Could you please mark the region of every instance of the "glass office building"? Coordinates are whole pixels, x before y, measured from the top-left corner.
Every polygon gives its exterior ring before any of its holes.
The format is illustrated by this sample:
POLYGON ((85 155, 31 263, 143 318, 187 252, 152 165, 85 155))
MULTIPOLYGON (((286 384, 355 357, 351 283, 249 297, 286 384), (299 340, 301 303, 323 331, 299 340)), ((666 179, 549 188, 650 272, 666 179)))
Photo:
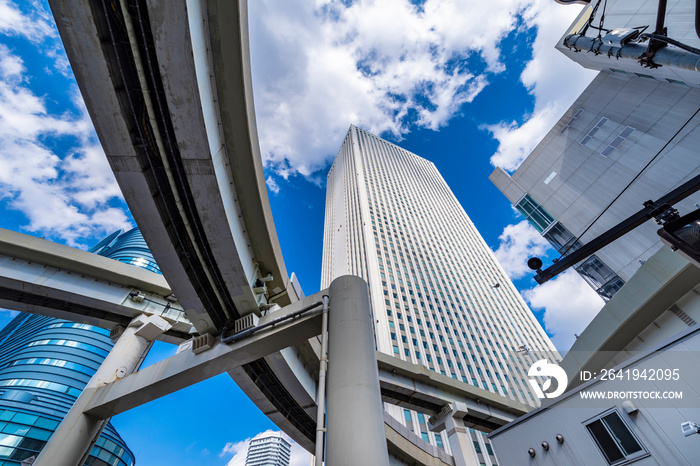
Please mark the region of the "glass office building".
MULTIPOLYGON (((335 278, 347 274, 362 276, 368 282, 374 316, 376 345, 378 350, 496 394, 534 406, 539 403, 526 379, 531 360, 522 354, 523 347, 556 361, 561 358, 433 163, 352 125, 328 174, 324 236, 322 290, 335 278)), ((426 441, 449 450, 444 434, 430 432, 423 414, 387 405, 387 411, 426 441)), ((471 431, 474 457, 487 466, 497 463, 485 435, 471 431)))
MULTIPOLYGON (((22 461, 37 456, 92 376, 113 347, 108 330, 88 325, 31 314, 18 314, 0 333, 0 466, 20 466, 22 461)), ((160 273, 138 229, 133 229, 127 232, 118 231, 110 235, 93 248, 92 252, 160 273)), ((130 466, 134 464, 134 456, 112 425, 107 422, 84 464, 88 466, 130 466)))
POLYGON ((111 234, 88 251, 90 252, 114 259, 124 263, 137 266, 148 270, 155 273, 161 274, 160 270, 153 257, 138 227, 125 232, 119 230, 111 234))

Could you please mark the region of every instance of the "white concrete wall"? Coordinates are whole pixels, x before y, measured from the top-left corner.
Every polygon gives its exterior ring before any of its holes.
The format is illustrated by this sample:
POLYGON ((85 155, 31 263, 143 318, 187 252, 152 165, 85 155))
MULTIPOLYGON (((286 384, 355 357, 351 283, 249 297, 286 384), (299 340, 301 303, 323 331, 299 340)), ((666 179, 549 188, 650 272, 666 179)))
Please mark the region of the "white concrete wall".
MULTIPOLYGON (((654 157, 700 106, 700 90, 684 86, 635 77, 625 76, 603 71, 588 87, 512 176, 512 181, 501 172, 496 172, 490 178, 513 203, 517 202, 522 191, 527 192, 551 214, 576 236, 580 235, 654 157), (600 154, 628 125, 636 129, 607 159, 600 154), (609 119, 585 146, 579 143, 603 116, 609 119), (579 109, 585 110, 562 135, 560 131, 579 109), (558 173, 548 183, 544 182, 552 172, 558 173)), ((694 120, 682 131, 581 239, 586 243, 642 208, 645 200, 656 200, 700 172, 700 160, 697 156, 697 148, 700 144, 698 121, 694 120)), ((595 254, 624 280, 628 280, 645 261, 662 246, 656 232, 658 225, 650 221, 595 254)), ((675 206, 683 215, 695 209, 694 204, 700 202, 700 194, 696 193, 675 206)))
POLYGON ((600 381, 585 385, 580 389, 564 395, 547 408, 541 408, 500 430, 494 432, 490 439, 497 451, 502 465, 556 465, 571 464, 604 465, 608 464, 585 427, 586 421, 614 407, 649 455, 634 464, 685 465, 697 464, 700 453, 700 436, 684 437, 681 432, 681 423, 687 420, 700 422, 700 372, 697 368, 700 363, 700 330, 695 326, 683 334, 676 342, 640 360, 623 367, 623 369, 679 369, 679 381, 620 380, 600 381), (683 400, 632 400, 639 410, 635 413, 627 415, 622 405, 623 400, 582 400, 580 391, 683 391, 683 400), (555 439, 556 434, 564 435, 564 443, 559 445, 555 439), (541 447, 542 441, 547 441, 551 447, 548 452, 541 447), (531 459, 527 452, 529 448, 535 448, 536 456, 531 459))

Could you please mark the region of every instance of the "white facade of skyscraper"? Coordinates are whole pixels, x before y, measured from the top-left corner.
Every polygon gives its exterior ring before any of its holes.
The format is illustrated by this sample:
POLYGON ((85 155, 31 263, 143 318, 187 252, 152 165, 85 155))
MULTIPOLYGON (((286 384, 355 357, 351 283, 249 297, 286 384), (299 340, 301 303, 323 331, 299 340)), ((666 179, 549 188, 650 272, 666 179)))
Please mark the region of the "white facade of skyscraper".
MULTIPOLYGON (((459 380, 534 406, 538 404, 526 380, 533 356, 517 354, 523 345, 539 355, 558 360, 559 355, 433 163, 351 125, 328 175, 321 288, 327 287, 334 278, 348 274, 361 276, 368 282, 373 310, 377 349, 459 380)), ((387 410, 425 440, 449 449, 444 439, 428 431, 424 415, 388 405, 387 410)), ((481 454, 480 461, 490 465, 495 459, 483 436, 472 433, 476 454, 481 454)))
POLYGON ((246 466, 289 466, 290 458, 290 443, 279 433, 266 433, 260 434, 251 440, 248 450, 246 460, 246 466))

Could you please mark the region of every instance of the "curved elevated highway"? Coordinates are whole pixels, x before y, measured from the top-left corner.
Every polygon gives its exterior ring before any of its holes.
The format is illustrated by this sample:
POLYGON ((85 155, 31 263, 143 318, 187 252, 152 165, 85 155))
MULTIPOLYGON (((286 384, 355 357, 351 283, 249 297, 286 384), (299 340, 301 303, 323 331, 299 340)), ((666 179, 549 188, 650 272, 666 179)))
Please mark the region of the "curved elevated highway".
MULTIPOLYGON (((298 300, 287 274, 270 211, 258 143, 252 95, 245 2, 165 0, 161 1, 58 0, 49 1, 66 51, 95 128, 127 204, 165 278, 198 335, 218 335, 226 323, 252 313, 260 315, 260 304, 274 302, 284 306, 298 300)), ((246 364, 230 374, 257 405, 298 442, 311 449, 315 435, 315 381, 304 372, 288 380, 280 381, 305 365, 303 358, 314 354, 307 343, 246 364)))
MULTIPOLYGON (((221 372, 227 372, 266 415, 304 448, 313 452, 316 435, 317 393, 320 350, 320 314, 293 321, 301 332, 292 332, 288 323, 244 344, 222 345, 219 335, 243 317, 254 315, 261 323, 302 308, 327 291, 300 300, 289 280, 272 219, 259 150, 252 95, 245 1, 221 0, 49 0, 73 71, 105 152, 130 209, 164 277, 91 254, 11 232, 0 231, 0 306, 96 324, 104 327, 131 326, 129 321, 140 314, 165 318, 168 328, 157 338, 186 346, 203 344, 210 349, 202 353, 183 351, 156 366, 169 377, 167 385, 150 368, 135 372, 105 389, 84 406, 84 412, 105 418, 221 372), (272 304, 280 304, 280 310, 262 315, 272 304)), ((451 407, 464 425, 490 431, 528 411, 528 407, 496 397, 488 391, 428 372, 425 368, 378 355, 382 399, 443 418, 451 407)), ((416 464, 435 464, 435 453, 423 444, 412 457, 416 464)), ((388 424, 395 450, 410 440, 388 424)), ((455 464, 443 454, 440 463, 455 464)), ((406 458, 406 451, 394 456, 406 458)))

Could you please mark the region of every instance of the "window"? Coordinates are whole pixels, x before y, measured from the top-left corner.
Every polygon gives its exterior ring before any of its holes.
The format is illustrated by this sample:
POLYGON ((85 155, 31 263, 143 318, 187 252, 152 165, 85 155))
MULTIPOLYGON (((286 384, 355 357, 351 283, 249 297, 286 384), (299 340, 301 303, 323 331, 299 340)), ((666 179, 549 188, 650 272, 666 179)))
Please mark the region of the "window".
POLYGON ((89 344, 70 340, 60 339, 51 339, 49 340, 39 340, 30 342, 27 346, 28 347, 43 345, 48 345, 65 346, 82 349, 83 350, 106 357, 109 351, 89 344))
POLYGON ((598 121, 598 122, 580 142, 579 140, 579 144, 584 145, 588 143, 599 129, 608 121, 608 118, 604 117, 598 121))
POLYGON ((9 387, 19 386, 32 387, 66 393, 77 398, 80 394, 81 390, 61 384, 42 380, 28 379, 10 379, 6 380, 0 381, 0 386, 11 386, 9 387))
POLYGON ((439 433, 436 433, 435 436, 436 445, 440 448, 444 448, 441 436, 439 433))
POLYGON ((518 202, 515 206, 518 211, 525 217, 532 226, 536 228, 538 232, 542 232, 554 222, 554 218, 539 205, 529 194, 525 194, 518 202))
POLYGON ((624 141, 636 130, 633 128, 628 126, 604 149, 600 154, 605 157, 609 157, 624 141))
POLYGON ((576 271, 594 288, 596 289, 600 288, 609 281, 618 276, 595 255, 590 255, 580 266, 576 267, 576 271))
POLYGON ((604 285, 600 288, 595 291, 606 301, 612 298, 617 291, 623 286, 625 282, 618 276, 616 276, 604 285))
POLYGON ((481 454, 482 452, 479 443, 477 441, 473 441, 474 447, 477 454, 481 454))
POLYGON ((610 465, 622 463, 634 459, 642 457, 648 453, 641 445, 635 436, 622 419, 617 411, 614 409, 603 414, 587 424, 585 426, 604 456, 607 461, 610 465))
POLYGON ((543 235, 561 254, 564 251, 569 254, 584 245, 567 229, 560 223, 557 222, 549 228, 543 235))
POLYGON ((106 336, 110 336, 110 331, 105 329, 93 326, 87 324, 75 323, 58 323, 56 324, 51 324, 46 328, 60 328, 64 327, 71 328, 76 328, 93 331, 94 332, 99 333, 106 336))

